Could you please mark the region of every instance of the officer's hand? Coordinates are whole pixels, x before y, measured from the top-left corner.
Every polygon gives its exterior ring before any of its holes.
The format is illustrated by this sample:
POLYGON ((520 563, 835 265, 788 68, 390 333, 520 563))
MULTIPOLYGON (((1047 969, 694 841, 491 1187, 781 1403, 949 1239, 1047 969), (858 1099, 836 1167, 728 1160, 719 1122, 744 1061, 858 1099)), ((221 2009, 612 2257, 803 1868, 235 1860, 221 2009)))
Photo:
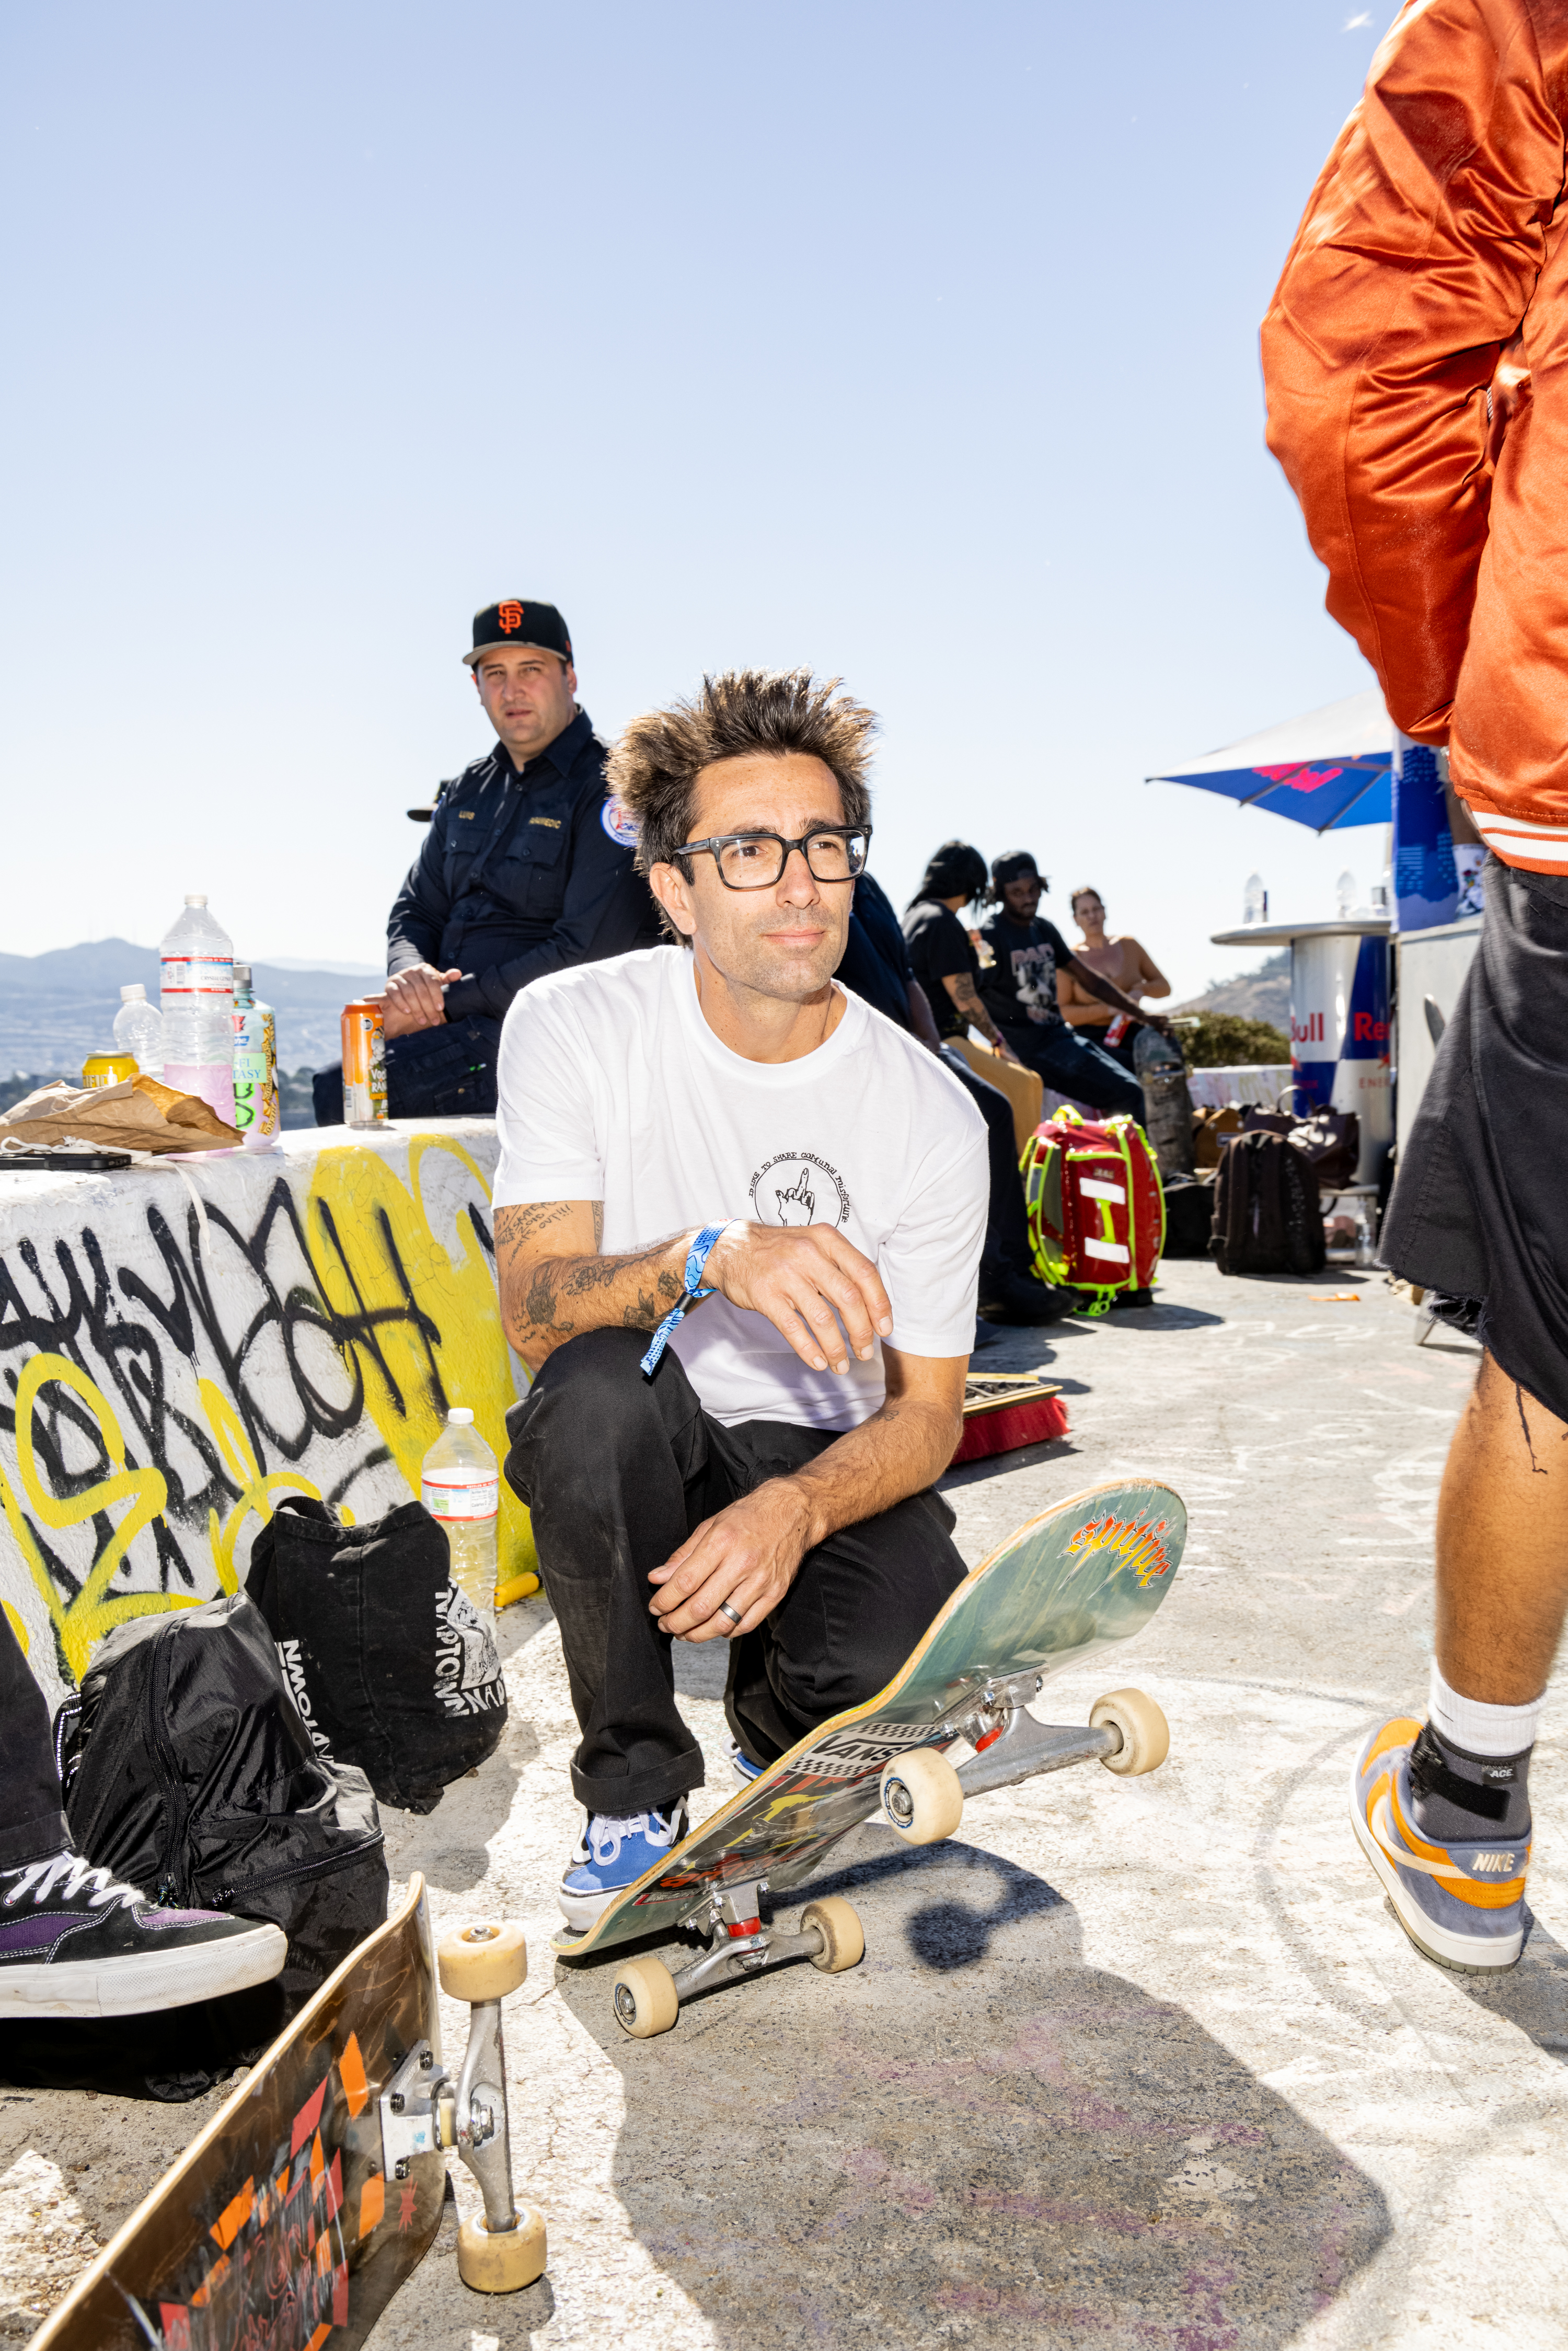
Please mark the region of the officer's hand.
POLYGON ((455 968, 441 972, 423 963, 402 971, 388 979, 383 1000, 384 1032, 388 1040, 441 1025, 444 1020, 444 987, 462 978, 461 970, 455 968))
POLYGON ((649 1606, 672 1635, 698 1642, 751 1630, 779 1604, 796 1576, 810 1539, 810 1512, 803 1495, 789 1479, 770 1480, 701 1524, 666 1563, 650 1572, 649 1581, 657 1587, 649 1606), (721 1601, 737 1613, 735 1617, 719 1613, 721 1601))
POLYGON ((707 1259, 703 1280, 737 1305, 765 1314, 810 1368, 844 1374, 850 1368, 843 1333, 862 1361, 873 1357, 876 1337, 890 1338, 893 1329, 891 1304, 873 1263, 830 1226, 813 1223, 787 1228, 737 1222, 727 1225, 707 1259))

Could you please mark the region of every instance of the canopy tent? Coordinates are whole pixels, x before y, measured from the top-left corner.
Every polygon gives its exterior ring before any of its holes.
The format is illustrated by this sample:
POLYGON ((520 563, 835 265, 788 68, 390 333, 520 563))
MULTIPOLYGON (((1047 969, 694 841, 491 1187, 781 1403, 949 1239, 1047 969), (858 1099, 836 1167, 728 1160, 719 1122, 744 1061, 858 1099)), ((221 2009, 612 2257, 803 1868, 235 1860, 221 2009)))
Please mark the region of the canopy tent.
POLYGON ((1395 728, 1385 714, 1380 692, 1375 687, 1197 758, 1179 769, 1146 778, 1215 792, 1242 806, 1257 807, 1309 827, 1320 835, 1333 829, 1391 822, 1395 728))

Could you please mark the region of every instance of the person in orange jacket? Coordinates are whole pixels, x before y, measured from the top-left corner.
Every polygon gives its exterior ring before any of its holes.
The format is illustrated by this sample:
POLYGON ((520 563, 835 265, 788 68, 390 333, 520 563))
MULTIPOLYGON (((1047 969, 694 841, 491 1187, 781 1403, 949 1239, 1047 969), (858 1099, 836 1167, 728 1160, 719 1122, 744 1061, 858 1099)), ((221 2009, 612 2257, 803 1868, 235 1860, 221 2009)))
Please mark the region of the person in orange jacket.
POLYGON ((1395 1717, 1365 1741, 1352 1782, 1352 1821, 1405 1928, 1427 1955, 1461 1970, 1509 1967, 1522 1949, 1531 1836, 1529 1761, 1568 1600, 1568 16, 1519 0, 1422 0, 1405 8, 1375 56, 1365 91, 1320 175, 1262 329, 1270 442, 1301 502, 1312 543, 1329 570, 1328 605, 1376 669, 1392 718, 1411 737, 1448 747, 1452 782, 1490 849, 1483 935, 1405 1149, 1383 1236, 1383 1262, 1417 1284, 1470 1303, 1485 1353, 1446 1467, 1437 1521, 1436 1646, 1427 1720, 1395 1717))

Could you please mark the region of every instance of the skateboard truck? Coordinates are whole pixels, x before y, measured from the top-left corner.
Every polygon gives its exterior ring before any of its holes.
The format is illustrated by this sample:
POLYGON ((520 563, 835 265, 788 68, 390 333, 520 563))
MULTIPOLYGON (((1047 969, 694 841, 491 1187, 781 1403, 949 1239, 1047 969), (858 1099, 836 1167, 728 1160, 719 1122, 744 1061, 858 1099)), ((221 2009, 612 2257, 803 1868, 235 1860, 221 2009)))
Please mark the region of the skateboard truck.
POLYGON ((545 2270, 547 2254, 544 2220, 534 2206, 517 2206, 513 2195, 501 2000, 527 1979, 527 1954, 521 1932, 514 1927, 475 1926, 444 1937, 437 1955, 441 1985, 449 1997, 468 2001, 471 2010, 469 2038, 456 2084, 426 2041, 416 2045, 399 2065, 379 2104, 386 2176, 406 2180, 414 2156, 454 2147, 481 2188, 485 2215, 463 2220, 458 2234, 458 2270, 464 2283, 480 2292, 510 2292, 533 2283, 545 2270))
POLYGON ((822 1972, 839 1972, 856 1964, 864 1953, 863 1934, 857 1912, 848 1901, 837 1896, 821 1897, 807 1906, 795 1933, 762 1922, 759 1912, 768 1882, 764 1878, 714 1890, 680 1922, 707 1936, 707 1949, 674 1974, 653 1957, 632 1959, 615 1977, 613 1999, 616 2020, 632 2037, 643 2038, 666 2031, 674 2023, 681 2001, 699 1991, 803 1958, 822 1972))

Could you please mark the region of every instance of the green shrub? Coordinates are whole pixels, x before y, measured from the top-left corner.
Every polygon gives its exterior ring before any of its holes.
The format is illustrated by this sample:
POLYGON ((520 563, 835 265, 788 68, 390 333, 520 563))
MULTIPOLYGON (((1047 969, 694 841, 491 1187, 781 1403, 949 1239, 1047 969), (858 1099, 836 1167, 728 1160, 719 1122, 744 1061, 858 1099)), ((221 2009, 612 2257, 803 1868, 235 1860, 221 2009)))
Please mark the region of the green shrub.
POLYGON ((1286 1036, 1271 1023, 1229 1013, 1206 1010, 1193 1016, 1183 1016, 1175 1032, 1190 1068, 1207 1068, 1289 1063, 1291 1050, 1286 1036))

